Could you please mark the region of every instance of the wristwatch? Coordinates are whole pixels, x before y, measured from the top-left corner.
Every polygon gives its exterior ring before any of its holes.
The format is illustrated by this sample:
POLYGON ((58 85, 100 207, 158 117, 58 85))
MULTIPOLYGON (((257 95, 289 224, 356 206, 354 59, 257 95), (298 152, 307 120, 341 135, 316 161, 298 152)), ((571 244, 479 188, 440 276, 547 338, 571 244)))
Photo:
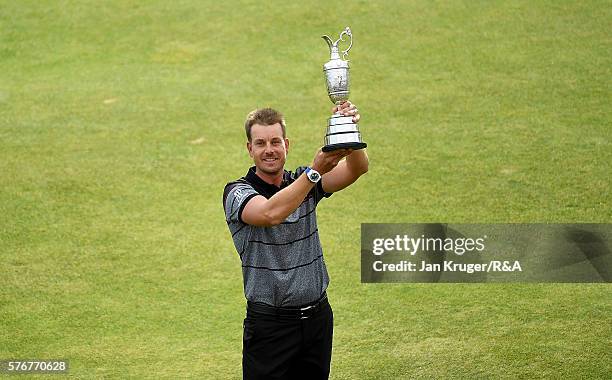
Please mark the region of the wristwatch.
POLYGON ((320 181, 321 177, 320 173, 314 169, 307 167, 305 171, 305 173, 307 177, 312 183, 316 183, 320 181))

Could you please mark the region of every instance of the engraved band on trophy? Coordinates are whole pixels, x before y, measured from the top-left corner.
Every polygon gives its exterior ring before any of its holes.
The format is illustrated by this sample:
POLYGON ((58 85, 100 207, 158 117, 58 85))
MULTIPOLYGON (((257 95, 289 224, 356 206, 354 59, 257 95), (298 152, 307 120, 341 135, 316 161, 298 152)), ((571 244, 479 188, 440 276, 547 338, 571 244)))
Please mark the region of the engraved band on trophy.
MULTIPOLYGON (((327 35, 322 36, 329 46, 331 58, 323 67, 328 91, 328 95, 333 103, 337 105, 341 104, 349 98, 349 67, 348 60, 341 59, 347 57, 353 43, 351 30, 348 26, 346 29, 340 33, 338 40, 334 41, 327 35), (338 45, 343 40, 346 35, 350 38, 350 43, 347 49, 342 51, 342 58, 340 57, 338 45)), ((339 149, 362 149, 368 145, 362 141, 360 132, 357 124, 352 121, 352 116, 345 116, 337 112, 328 119, 328 124, 325 137, 325 144, 322 150, 327 152, 339 149)))

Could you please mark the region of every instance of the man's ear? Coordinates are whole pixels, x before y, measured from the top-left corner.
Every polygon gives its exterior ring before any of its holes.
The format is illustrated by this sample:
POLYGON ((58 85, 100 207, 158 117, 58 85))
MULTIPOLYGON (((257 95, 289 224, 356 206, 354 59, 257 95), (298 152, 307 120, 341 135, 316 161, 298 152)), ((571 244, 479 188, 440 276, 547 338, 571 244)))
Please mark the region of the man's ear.
POLYGON ((289 151, 289 140, 288 138, 284 138, 285 148, 287 155, 289 151))
POLYGON ((249 155, 252 159, 253 158, 252 149, 252 143, 249 141, 247 141, 246 146, 248 153, 249 151, 249 155))

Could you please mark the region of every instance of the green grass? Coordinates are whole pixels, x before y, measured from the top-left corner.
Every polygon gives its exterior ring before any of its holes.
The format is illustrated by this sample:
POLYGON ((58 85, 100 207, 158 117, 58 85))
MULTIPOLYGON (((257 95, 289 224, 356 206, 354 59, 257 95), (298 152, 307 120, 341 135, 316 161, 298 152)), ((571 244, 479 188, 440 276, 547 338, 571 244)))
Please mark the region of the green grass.
POLYGON ((361 127, 371 160, 370 172, 355 185, 321 204, 318 218, 331 281, 329 292, 336 320, 332 376, 336 379, 439 378, 609 378, 611 373, 612 302, 609 284, 491 284, 469 285, 359 284, 359 225, 364 222, 611 222, 612 40, 609 26, 612 10, 609 1, 408 2, 189 2, 1 1, 0 11, 0 358, 69 358, 73 378, 239 378, 244 301, 240 265, 224 221, 221 200, 224 183, 242 175, 250 164, 241 127, 246 113, 257 106, 272 106, 285 111, 292 146, 288 167, 309 163, 322 141, 329 103, 320 66, 328 59, 327 47, 319 35, 336 33, 349 24, 356 42, 351 52, 352 98, 362 112, 361 127))

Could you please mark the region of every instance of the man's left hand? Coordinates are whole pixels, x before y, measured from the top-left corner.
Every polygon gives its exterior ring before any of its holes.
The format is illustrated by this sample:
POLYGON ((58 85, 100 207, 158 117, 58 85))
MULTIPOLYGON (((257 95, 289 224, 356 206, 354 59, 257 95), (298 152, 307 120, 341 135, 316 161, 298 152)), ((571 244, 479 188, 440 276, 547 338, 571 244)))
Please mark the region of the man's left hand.
POLYGON ((360 119, 360 115, 356 106, 349 101, 348 100, 343 103, 337 106, 333 106, 332 113, 340 112, 342 115, 347 116, 353 116, 352 121, 357 124, 360 119))

